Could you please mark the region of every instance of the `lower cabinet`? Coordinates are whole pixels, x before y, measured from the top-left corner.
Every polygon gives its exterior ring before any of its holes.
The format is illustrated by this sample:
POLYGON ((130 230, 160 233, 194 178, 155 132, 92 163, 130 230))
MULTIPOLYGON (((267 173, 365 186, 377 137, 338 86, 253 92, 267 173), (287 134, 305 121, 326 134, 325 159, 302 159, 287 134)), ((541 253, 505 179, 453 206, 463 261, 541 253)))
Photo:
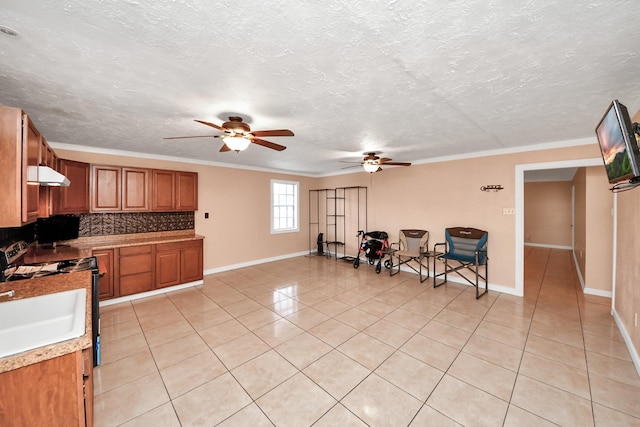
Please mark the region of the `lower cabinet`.
POLYGON ((92 251, 92 255, 97 258, 100 272, 99 287, 99 297, 101 300, 111 298, 115 296, 114 281, 114 249, 106 249, 104 250, 98 250, 92 251))
POLYGON ((99 291, 100 300, 135 294, 152 290, 196 281, 203 279, 203 239, 176 242, 94 250, 91 254, 97 258, 101 273, 99 291))
POLYGON ((189 241, 160 244, 156 244, 156 288, 160 288, 203 279, 203 240, 189 241))
POLYGON ((0 423, 3 427, 20 426, 75 426, 93 426, 93 371, 91 347, 89 348, 6 372, 0 374, 0 423))
POLYGON ((137 246, 118 248, 119 256, 119 271, 118 277, 119 287, 119 295, 124 296, 148 291, 152 290, 154 286, 155 260, 155 245, 141 245, 137 246))

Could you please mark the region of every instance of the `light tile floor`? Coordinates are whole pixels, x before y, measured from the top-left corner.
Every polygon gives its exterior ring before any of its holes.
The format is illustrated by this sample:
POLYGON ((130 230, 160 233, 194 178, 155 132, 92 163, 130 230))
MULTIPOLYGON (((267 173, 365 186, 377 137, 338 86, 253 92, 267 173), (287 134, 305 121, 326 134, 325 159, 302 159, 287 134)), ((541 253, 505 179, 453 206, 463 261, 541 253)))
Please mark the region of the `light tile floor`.
MULTIPOLYGON (((95 424, 99 426, 457 426, 591 426, 640 426, 640 381, 621 336, 610 314, 610 299, 583 295, 578 286, 569 251, 526 247, 525 298, 492 292, 476 302, 472 288, 451 282, 436 289, 409 273, 376 275, 373 268, 364 263, 357 271, 351 264, 322 257, 299 257, 207 276, 201 286, 102 308, 102 365, 95 369, 95 424)), ((490 269, 500 268, 496 261, 490 269)))

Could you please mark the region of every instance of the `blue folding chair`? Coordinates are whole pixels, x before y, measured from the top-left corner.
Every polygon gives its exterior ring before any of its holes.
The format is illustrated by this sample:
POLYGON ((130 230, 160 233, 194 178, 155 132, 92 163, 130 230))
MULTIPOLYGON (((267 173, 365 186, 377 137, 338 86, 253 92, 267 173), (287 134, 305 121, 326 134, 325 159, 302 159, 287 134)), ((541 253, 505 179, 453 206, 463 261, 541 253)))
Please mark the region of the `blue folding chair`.
POLYGON ((437 274, 434 260, 434 288, 442 285, 447 282, 447 274, 455 272, 467 282, 476 288, 476 300, 488 292, 488 261, 487 250, 488 232, 480 229, 464 227, 454 227, 445 229, 445 235, 446 241, 434 244, 434 251, 437 253, 436 258, 444 263, 444 271, 437 274), (474 273, 474 278, 470 278, 466 275, 462 274, 460 270, 468 270, 474 273), (484 291, 480 294, 479 289, 484 283, 484 291), (438 284, 437 278, 443 276, 445 280, 441 280, 438 284))

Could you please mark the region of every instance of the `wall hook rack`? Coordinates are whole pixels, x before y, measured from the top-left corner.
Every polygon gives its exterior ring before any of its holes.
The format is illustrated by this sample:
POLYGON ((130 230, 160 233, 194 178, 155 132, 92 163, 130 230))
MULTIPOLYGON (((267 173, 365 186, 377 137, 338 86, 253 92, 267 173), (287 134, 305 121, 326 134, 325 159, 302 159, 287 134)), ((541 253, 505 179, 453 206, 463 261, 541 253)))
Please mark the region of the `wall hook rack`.
POLYGON ((497 192, 500 190, 505 189, 500 185, 487 185, 480 187, 481 192, 482 191, 488 192, 491 191, 497 192))

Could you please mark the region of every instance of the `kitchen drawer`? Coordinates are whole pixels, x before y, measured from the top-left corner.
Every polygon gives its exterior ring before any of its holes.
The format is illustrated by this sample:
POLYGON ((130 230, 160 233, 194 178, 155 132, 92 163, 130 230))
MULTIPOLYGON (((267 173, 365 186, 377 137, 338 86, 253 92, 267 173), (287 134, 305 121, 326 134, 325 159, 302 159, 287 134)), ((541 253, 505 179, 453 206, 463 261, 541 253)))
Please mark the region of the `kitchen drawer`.
POLYGON ((130 255, 147 253, 151 253, 152 249, 152 245, 139 245, 137 246, 123 247, 119 249, 121 257, 130 255))

